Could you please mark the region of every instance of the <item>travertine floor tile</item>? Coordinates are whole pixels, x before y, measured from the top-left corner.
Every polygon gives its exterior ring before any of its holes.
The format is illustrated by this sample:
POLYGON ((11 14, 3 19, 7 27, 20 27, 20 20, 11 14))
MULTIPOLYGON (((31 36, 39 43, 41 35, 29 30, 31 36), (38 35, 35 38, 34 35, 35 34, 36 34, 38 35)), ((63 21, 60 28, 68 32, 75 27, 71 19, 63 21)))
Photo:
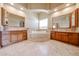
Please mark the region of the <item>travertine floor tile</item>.
POLYGON ((47 41, 43 42, 34 42, 27 40, 22 42, 21 42, 5 47, 0 49, 0 55, 11 56, 9 55, 18 56, 16 55, 21 56, 21 55, 24 56, 70 56, 75 55, 73 56, 78 55, 79 57, 79 48, 75 46, 63 43, 58 41, 52 40, 47 41))

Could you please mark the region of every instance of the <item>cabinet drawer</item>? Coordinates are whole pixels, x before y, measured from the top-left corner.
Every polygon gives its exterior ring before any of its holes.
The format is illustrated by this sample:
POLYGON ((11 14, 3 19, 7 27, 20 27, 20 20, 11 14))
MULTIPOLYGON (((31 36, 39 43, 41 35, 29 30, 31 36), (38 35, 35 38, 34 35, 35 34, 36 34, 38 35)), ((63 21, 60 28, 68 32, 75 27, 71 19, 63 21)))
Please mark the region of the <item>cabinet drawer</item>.
POLYGON ((55 36, 57 40, 61 40, 62 39, 61 32, 56 32, 55 36))
POLYGON ((65 32, 61 33, 62 38, 61 41, 66 42, 68 42, 68 33, 63 33, 65 32))
POLYGON ((8 35, 3 35, 2 38, 2 40, 9 40, 10 38, 10 36, 8 35))
POLYGON ((68 35, 62 35, 62 41, 64 42, 68 42, 69 40, 68 39, 68 35))
POLYGON ((18 41, 22 41, 23 39, 23 34, 18 34, 18 41))
POLYGON ((78 34, 69 34, 69 43, 77 45, 79 44, 78 34))
POLYGON ((4 31, 3 33, 2 31, 2 35, 9 34, 9 32, 8 31, 4 31))
POLYGON ((55 39, 55 33, 52 33, 51 36, 52 39, 55 39))
POLYGON ((10 43, 10 41, 8 40, 3 40, 2 43, 3 46, 11 44, 10 43))
POLYGON ((13 35, 12 33, 10 40, 12 43, 19 41, 18 40, 18 36, 17 35, 13 35))

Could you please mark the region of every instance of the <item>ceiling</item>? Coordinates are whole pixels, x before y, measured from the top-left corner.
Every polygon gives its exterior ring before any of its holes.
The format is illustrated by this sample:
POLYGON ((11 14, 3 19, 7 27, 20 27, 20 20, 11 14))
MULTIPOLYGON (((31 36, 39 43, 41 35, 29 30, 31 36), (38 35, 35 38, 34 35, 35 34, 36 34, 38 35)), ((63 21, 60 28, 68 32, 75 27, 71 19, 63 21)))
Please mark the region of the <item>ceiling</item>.
POLYGON ((18 4, 26 8, 27 9, 45 9, 46 10, 53 9, 59 6, 60 5, 65 4, 63 3, 20 3, 18 4))
POLYGON ((13 7, 14 7, 21 10, 22 11, 27 12, 40 13, 45 13, 49 14, 56 11, 53 10, 58 9, 59 9, 59 10, 66 7, 66 3, 16 3, 14 4, 8 4, 11 5, 13 7))

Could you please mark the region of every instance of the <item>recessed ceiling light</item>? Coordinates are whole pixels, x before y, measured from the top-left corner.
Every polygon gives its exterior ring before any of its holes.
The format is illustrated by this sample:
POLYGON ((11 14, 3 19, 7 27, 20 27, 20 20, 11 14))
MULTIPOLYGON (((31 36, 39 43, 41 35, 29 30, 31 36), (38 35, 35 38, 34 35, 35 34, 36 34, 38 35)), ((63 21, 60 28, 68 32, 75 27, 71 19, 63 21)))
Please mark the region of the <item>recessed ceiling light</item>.
POLYGON ((25 9, 21 8, 19 9, 23 10, 25 9))
POLYGON ((71 4, 66 4, 66 6, 69 6, 71 4))
POLYGON ((14 3, 9 3, 12 5, 14 5, 14 3))
POLYGON ((21 13, 22 13, 22 11, 18 11, 21 13))
POLYGON ((54 11, 57 11, 59 9, 54 9, 54 11))

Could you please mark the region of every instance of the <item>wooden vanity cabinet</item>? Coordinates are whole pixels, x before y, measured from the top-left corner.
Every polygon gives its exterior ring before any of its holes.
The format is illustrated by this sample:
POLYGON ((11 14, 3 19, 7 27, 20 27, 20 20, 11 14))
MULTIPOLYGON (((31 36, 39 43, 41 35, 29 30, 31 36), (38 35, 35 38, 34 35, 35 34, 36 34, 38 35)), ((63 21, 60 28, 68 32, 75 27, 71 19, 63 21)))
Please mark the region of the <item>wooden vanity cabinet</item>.
POLYGON ((13 43, 17 42, 18 40, 17 41, 18 37, 17 32, 15 31, 10 31, 10 42, 13 43))
POLYGON ((12 43, 20 41, 28 39, 27 38, 27 31, 11 31, 10 34, 10 40, 12 43))
POLYGON ((59 32, 52 32, 51 35, 51 39, 53 39, 61 41, 68 42, 68 36, 67 38, 68 34, 67 33, 59 32))
POLYGON ((68 43, 75 45, 79 45, 79 33, 73 32, 66 32, 54 31, 56 32, 51 31, 54 33, 51 33, 51 38, 56 40, 62 41, 68 43), (53 34, 53 35, 52 36, 52 34, 53 34), (52 38, 52 37, 53 37, 54 38, 52 38))
POLYGON ((61 42, 61 37, 62 39, 61 34, 60 32, 56 32, 55 34, 56 40, 60 40, 61 42))
POLYGON ((1 45, 4 46, 11 44, 10 43, 10 32, 6 31, 2 31, 1 34, 2 35, 1 42, 2 42, 1 45))
POLYGON ((26 40, 27 38, 27 31, 23 31, 23 39, 26 40))
POLYGON ((16 30, 12 31, 0 31, 0 46, 3 46, 1 47, 6 46, 20 41, 27 40, 27 31, 26 30, 22 30, 14 31, 16 30))
POLYGON ((50 39, 55 39, 56 37, 55 36, 55 32, 51 32, 50 37, 50 39))
POLYGON ((79 34, 77 33, 69 33, 69 43, 76 45, 79 45, 79 34))
POLYGON ((66 42, 68 42, 68 33, 66 33, 62 32, 61 35, 62 39, 61 37, 61 41, 66 42))

